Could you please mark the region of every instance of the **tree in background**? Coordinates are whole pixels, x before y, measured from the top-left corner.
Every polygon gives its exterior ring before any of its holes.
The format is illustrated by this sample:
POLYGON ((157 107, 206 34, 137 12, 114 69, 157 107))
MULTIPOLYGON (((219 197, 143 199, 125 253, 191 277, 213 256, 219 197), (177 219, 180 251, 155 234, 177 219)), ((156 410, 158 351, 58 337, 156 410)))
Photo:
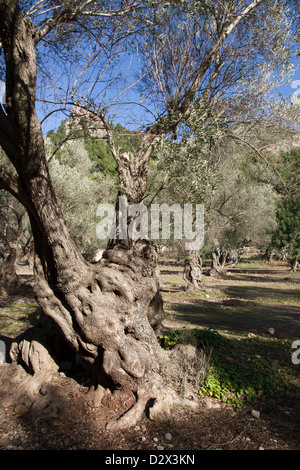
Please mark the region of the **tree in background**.
POLYGON ((276 216, 277 224, 276 231, 274 231, 272 241, 272 248, 281 254, 284 252, 292 267, 292 271, 296 271, 299 267, 300 245, 300 148, 295 148, 288 152, 282 153, 279 163, 279 170, 282 176, 282 181, 278 181, 277 189, 280 194, 278 202, 276 216))
MULTIPOLYGON (((226 135, 226 130, 219 129, 209 132, 206 127, 206 135, 214 138, 214 143, 208 143, 204 140, 195 138, 189 142, 174 143, 164 146, 159 156, 159 161, 153 170, 155 182, 149 189, 149 196, 150 201, 171 203, 173 201, 185 203, 194 202, 204 204, 205 210, 205 241, 202 251, 211 254, 213 264, 211 273, 226 275, 227 269, 238 261, 238 253, 245 244, 251 243, 259 247, 267 246, 270 242, 275 225, 275 215, 277 199, 274 185, 278 180, 277 174, 268 166, 268 162, 256 157, 256 153, 226 135)), ((185 258, 184 277, 189 289, 196 287, 204 290, 200 252, 181 255, 185 258)))
MULTIPOLYGON (((104 175, 108 175, 114 177, 117 181, 118 175, 116 169, 116 163, 111 151, 108 141, 107 133, 104 129, 101 121, 93 124, 94 115, 84 109, 80 109, 80 119, 77 119, 74 111, 69 120, 62 121, 56 132, 53 130, 48 131, 47 136, 52 144, 52 154, 59 154, 62 147, 66 142, 79 139, 83 141, 84 147, 87 152, 89 157, 95 164, 100 172, 104 175)), ((126 129, 120 124, 114 125, 109 122, 109 126, 112 131, 115 144, 119 152, 124 152, 133 150, 137 151, 140 141, 140 136, 133 132, 126 129)))
MULTIPOLYGON (((32 257, 32 239, 30 231, 30 227, 28 217, 25 209, 8 191, 0 190, 0 280, 0 286, 3 291, 10 292, 15 292, 20 286, 19 278, 17 274, 18 266, 24 256, 29 264, 32 257)), ((0 163, 9 173, 12 169, 11 165, 4 153, 0 149, 0 163)))
POLYGON ((265 246, 271 238, 271 234, 275 228, 276 194, 271 185, 249 180, 239 168, 239 163, 242 157, 230 160, 223 168, 222 174, 224 179, 210 200, 209 215, 209 226, 206 239, 206 249, 211 246, 212 260, 212 273, 226 275, 228 268, 234 266, 238 262, 239 252, 244 246, 251 244, 258 247, 265 246))
POLYGON ((20 285, 19 278, 17 274, 18 263, 20 263, 21 259, 25 254, 26 248, 28 245, 30 235, 28 229, 28 220, 26 216, 26 212, 21 204, 20 204, 10 195, 6 192, 0 190, 0 213, 1 217, 0 228, 0 249, 1 253, 0 266, 0 284, 1 290, 8 292, 15 292, 20 285))
POLYGON ((100 203, 113 203, 115 199, 116 190, 116 181, 112 176, 106 175, 100 172, 86 150, 84 140, 75 140, 67 141, 61 148, 59 152, 55 154, 54 158, 51 158, 53 146, 46 138, 46 150, 51 159, 49 166, 51 176, 56 194, 62 211, 71 234, 84 257, 88 259, 92 260, 99 248, 105 248, 104 241, 99 240, 97 236, 96 229, 98 221, 96 216, 97 208, 100 203))

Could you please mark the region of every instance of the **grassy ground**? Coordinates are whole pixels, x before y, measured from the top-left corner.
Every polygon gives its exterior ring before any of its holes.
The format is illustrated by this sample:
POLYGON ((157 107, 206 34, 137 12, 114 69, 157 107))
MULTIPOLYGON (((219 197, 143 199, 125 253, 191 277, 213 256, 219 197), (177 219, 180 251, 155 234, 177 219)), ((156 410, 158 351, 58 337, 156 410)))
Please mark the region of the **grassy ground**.
POLYGON ((4 299, 2 299, 2 304, 0 304, 0 334, 6 336, 10 337, 14 337, 24 331, 35 323, 38 318, 40 311, 40 309, 37 304, 33 303, 31 298, 28 303, 27 299, 17 299, 16 301, 12 299, 7 302, 3 302, 4 299))
POLYGON ((300 366, 292 362, 293 342, 300 339, 300 274, 291 273, 289 267, 283 264, 269 265, 261 261, 246 259, 229 272, 227 278, 218 278, 204 277, 205 291, 184 292, 184 282, 182 278, 182 269, 170 261, 161 262, 161 274, 164 284, 163 293, 166 315, 165 325, 169 330, 165 334, 164 342, 169 341, 171 345, 178 340, 182 331, 192 330, 200 347, 204 348, 211 364, 211 368, 206 381, 200 389, 204 393, 226 401, 230 401, 241 407, 245 400, 272 400, 273 406, 281 406, 283 400, 298 404, 300 396, 300 366), (274 334, 269 333, 270 328, 274 328, 274 334))
POLYGON ((161 273, 164 284, 164 290, 165 307, 169 318, 194 326, 210 327, 214 325, 220 330, 226 330, 243 335, 251 332, 263 336, 271 326, 276 330, 276 337, 288 339, 299 339, 300 331, 300 278, 299 274, 290 273, 289 267, 283 265, 271 266, 259 261, 253 262, 249 261, 241 264, 230 272, 226 279, 218 279, 205 276, 204 280, 207 292, 200 291, 187 293, 183 292, 184 282, 181 275, 181 269, 173 265, 161 266, 161 273))

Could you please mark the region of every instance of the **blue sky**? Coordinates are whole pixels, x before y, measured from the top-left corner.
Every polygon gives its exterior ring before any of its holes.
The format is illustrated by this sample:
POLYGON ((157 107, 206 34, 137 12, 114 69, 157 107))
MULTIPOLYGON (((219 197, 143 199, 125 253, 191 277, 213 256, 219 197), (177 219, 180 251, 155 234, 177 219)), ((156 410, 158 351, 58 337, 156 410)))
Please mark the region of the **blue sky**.
POLYGON ((297 70, 296 70, 291 82, 291 83, 288 84, 284 86, 280 87, 278 91, 281 92, 283 96, 290 96, 292 101, 296 100, 300 100, 300 65, 299 65, 297 70))
MULTIPOLYGON (((298 60, 298 64, 294 63, 295 71, 292 77, 290 82, 280 87, 276 92, 281 94, 285 97, 290 97, 292 101, 300 102, 300 60, 298 60)), ((44 122, 42 127, 45 136, 49 130, 56 130, 60 125, 62 120, 66 119, 66 116, 63 112, 53 114, 44 122)), ((37 110, 39 119, 42 120, 45 116, 46 112, 44 107, 41 103, 37 102, 37 110)), ((4 102, 5 96, 5 89, 4 82, 0 80, 0 103, 4 102)))
MULTIPOLYGON (((295 68, 295 71, 290 82, 280 87, 275 92, 285 97, 290 97, 292 101, 300 100, 300 61, 299 59, 298 64, 294 64, 295 68)), ((49 130, 56 130, 60 125, 62 120, 66 119, 66 115, 63 113, 57 113, 51 115, 43 124, 42 128, 45 136, 49 130)), ((45 115, 45 110, 43 110, 43 106, 37 102, 37 109, 40 120, 42 120, 45 115)), ((127 124, 120 119, 119 122, 123 125, 127 124)))

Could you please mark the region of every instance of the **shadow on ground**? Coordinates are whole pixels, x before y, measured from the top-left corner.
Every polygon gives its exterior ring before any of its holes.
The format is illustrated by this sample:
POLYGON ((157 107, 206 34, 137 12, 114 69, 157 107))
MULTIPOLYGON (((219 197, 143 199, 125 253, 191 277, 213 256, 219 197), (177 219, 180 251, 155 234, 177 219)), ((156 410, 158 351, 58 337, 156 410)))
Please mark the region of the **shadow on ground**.
POLYGON ((237 299, 230 299, 221 303, 219 302, 200 300, 190 300, 187 304, 169 303, 169 307, 175 320, 186 322, 192 326, 213 327, 223 330, 231 330, 237 333, 243 334, 252 332, 258 334, 265 334, 271 326, 275 329, 277 337, 293 340, 299 337, 300 331, 300 307, 281 305, 266 305, 261 303, 250 301, 241 301, 237 299))
POLYGON ((215 279, 209 281, 215 291, 221 295, 200 295, 198 290, 188 296, 180 294, 180 286, 165 288, 164 293, 166 297, 166 309, 176 321, 186 322, 192 326, 213 327, 223 330, 231 330, 243 334, 251 332, 258 334, 265 334, 270 327, 275 329, 277 337, 293 340, 300 337, 300 290, 295 289, 294 284, 299 282, 299 278, 295 279, 289 277, 285 280, 272 277, 273 273, 278 275, 278 270, 274 269, 271 276, 265 278, 262 273, 270 274, 270 270, 257 270, 257 277, 247 284, 247 276, 252 269, 248 268, 235 270, 226 278, 221 280, 215 279), (278 282, 278 286, 271 284, 271 288, 263 284, 267 282, 278 282), (236 276, 238 272, 243 273, 243 277, 238 280, 236 276))

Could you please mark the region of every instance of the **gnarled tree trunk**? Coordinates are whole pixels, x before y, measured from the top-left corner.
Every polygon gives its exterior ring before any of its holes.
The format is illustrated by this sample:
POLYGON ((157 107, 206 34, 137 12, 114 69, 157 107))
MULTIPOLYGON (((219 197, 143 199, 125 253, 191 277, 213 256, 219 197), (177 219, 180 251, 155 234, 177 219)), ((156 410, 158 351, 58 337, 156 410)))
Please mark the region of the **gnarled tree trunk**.
POLYGON ((19 284, 19 280, 16 272, 17 270, 17 247, 10 245, 10 252, 6 254, 1 264, 0 269, 0 287, 6 291, 10 291, 15 289, 19 284))
MULTIPOLYGON (((90 265, 81 255, 70 236, 53 190, 46 161, 42 132, 35 111, 36 64, 35 55, 35 31, 32 24, 19 9, 16 1, 8 2, 0 3, 1 37, 5 53, 7 72, 6 95, 6 114, 1 110, 0 142, 17 171, 14 175, 2 170, 0 177, 0 186, 10 191, 27 208, 33 234, 35 251, 34 270, 35 277, 34 288, 36 297, 46 316, 52 319, 51 336, 49 332, 49 325, 39 325, 23 335, 14 342, 11 353, 12 360, 23 364, 32 375, 26 386, 28 396, 33 396, 57 368, 59 358, 53 348, 53 337, 60 337, 79 355, 101 393, 107 390, 113 391, 119 388, 133 392, 139 399, 129 414, 121 419, 118 425, 125 426, 143 410, 146 401, 156 396, 156 388, 160 380, 159 372, 165 354, 158 344, 155 331, 163 319, 162 299, 159 290, 156 266, 156 251, 153 244, 144 240, 132 242, 114 242, 104 253, 99 263, 90 265)), ((120 194, 127 197, 129 204, 140 202, 146 188, 148 160, 153 139, 145 138, 137 155, 127 154, 118 158, 120 177, 120 194)))
POLYGON ((13 292, 20 284, 18 275, 17 274, 18 262, 20 259, 20 253, 21 249, 20 244, 23 228, 23 218, 25 214, 25 210, 19 212, 15 212, 17 226, 15 231, 7 230, 5 243, 7 247, 7 251, 4 256, 4 258, 0 266, 0 287, 7 292, 13 292))
POLYGON ((226 250, 222 250, 218 247, 216 247, 212 253, 212 267, 210 273, 212 275, 226 276, 227 274, 228 264, 227 266, 228 258, 228 253, 226 250))
POLYGON ((298 268, 300 271, 300 267, 299 256, 298 254, 291 262, 291 271, 293 272, 297 272, 298 268))
POLYGON ((204 286, 202 276, 202 260, 200 255, 198 251, 189 251, 189 255, 186 259, 184 268, 183 277, 186 283, 186 290, 189 291, 197 289, 203 289, 204 286))

